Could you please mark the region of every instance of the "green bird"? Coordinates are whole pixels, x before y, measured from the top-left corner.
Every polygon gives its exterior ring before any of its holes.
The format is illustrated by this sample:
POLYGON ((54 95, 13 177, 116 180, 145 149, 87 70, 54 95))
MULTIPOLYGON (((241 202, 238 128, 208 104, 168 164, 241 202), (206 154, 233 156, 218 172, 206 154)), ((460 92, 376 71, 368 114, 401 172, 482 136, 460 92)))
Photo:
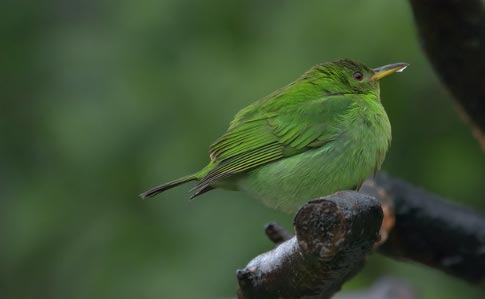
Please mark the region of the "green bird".
POLYGON ((358 189, 366 178, 380 169, 391 141, 391 125, 380 99, 379 80, 387 75, 404 70, 409 64, 397 63, 373 69, 361 63, 346 59, 316 65, 295 81, 246 107, 237 113, 226 132, 210 146, 210 163, 200 171, 153 188, 140 195, 143 198, 150 197, 173 187, 192 181, 198 181, 192 191, 191 199, 215 188, 243 191, 270 207, 292 213, 307 201, 343 190, 358 189))

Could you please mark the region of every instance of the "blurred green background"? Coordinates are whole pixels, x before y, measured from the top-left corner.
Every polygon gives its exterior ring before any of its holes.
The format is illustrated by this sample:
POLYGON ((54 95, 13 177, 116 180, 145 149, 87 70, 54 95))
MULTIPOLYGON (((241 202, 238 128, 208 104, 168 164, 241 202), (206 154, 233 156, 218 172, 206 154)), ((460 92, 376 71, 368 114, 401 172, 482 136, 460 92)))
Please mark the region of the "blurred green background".
MULTIPOLYGON (((273 211, 240 193, 216 190, 190 203, 186 188, 173 189, 154 200, 140 200, 136 195, 153 185, 194 171, 207 163, 207 146, 223 132, 234 114, 247 104, 290 82, 316 63, 343 58, 354 58, 375 67, 402 60, 412 65, 403 73, 384 80, 381 85, 383 101, 393 125, 393 144, 383 167, 386 171, 474 208, 484 210, 485 203, 480 201, 485 175, 485 159, 469 129, 454 112, 452 100, 437 78, 419 46, 408 1, 320 1, 258 0, 68 1, 7 0, 2 2, 1 32, 0 173, 0 297, 5 298, 234 298, 236 285, 235 270, 244 266, 254 256, 273 247, 263 234, 264 223, 275 220, 290 228, 292 216, 273 211)), ((417 288, 424 298, 483 298, 482 292, 462 282, 420 265, 397 262, 375 254, 370 259, 364 271, 347 284, 346 288, 364 288, 384 274, 401 277, 417 288)))

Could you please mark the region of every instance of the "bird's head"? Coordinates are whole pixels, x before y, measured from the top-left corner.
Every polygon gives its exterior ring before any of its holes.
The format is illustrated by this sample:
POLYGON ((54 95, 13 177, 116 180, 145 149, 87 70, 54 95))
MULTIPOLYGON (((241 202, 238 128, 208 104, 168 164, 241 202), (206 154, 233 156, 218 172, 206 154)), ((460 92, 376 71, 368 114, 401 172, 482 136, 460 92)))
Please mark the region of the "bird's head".
POLYGON ((323 93, 328 95, 351 94, 375 94, 378 98, 379 94, 379 80, 384 77, 396 72, 401 72, 409 65, 406 63, 396 63, 373 69, 360 62, 345 59, 321 64, 316 66, 306 74, 306 79, 309 79, 322 90, 323 93))

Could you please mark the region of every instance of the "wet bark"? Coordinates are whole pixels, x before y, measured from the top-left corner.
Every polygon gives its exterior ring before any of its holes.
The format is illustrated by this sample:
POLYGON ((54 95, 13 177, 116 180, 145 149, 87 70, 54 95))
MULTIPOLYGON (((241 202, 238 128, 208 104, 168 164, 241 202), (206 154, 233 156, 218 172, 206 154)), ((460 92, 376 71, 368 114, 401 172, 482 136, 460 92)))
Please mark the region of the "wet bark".
POLYGON ((485 215, 451 202, 439 196, 426 191, 394 177, 382 173, 377 175, 374 181, 367 182, 362 190, 376 196, 382 200, 390 200, 393 205, 393 212, 395 219, 395 223, 389 232, 388 240, 379 247, 379 252, 394 258, 413 260, 442 271, 473 284, 485 287, 485 215))
POLYGON ((294 222, 296 237, 277 224, 269 224, 265 230, 268 238, 278 245, 275 249, 257 256, 243 270, 238 270, 237 275, 239 287, 238 298, 242 299, 263 298, 329 298, 338 291, 343 283, 359 271, 363 266, 366 258, 373 248, 382 254, 395 258, 415 261, 445 272, 458 278, 479 286, 485 286, 485 215, 450 202, 443 198, 383 173, 378 173, 375 178, 366 181, 359 192, 339 192, 333 195, 307 203, 297 212, 294 222))
MULTIPOLYGON (((257 256, 243 269, 237 271, 238 288, 238 298, 243 299, 263 298, 267 299, 276 298, 329 298, 340 289, 341 285, 361 269, 367 256, 378 239, 379 231, 382 220, 382 211, 377 200, 365 194, 349 191, 345 191, 307 203, 297 213, 294 220, 296 235, 278 245, 275 249, 257 256)), ((265 230, 271 239, 279 243, 289 236, 287 232, 272 224, 265 230)))

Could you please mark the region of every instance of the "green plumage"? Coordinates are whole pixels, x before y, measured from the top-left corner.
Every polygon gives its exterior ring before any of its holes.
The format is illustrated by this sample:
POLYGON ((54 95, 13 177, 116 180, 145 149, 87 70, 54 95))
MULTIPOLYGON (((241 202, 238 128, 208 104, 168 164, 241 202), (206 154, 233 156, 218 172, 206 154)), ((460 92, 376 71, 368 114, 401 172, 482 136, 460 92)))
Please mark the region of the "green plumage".
POLYGON ((192 190, 195 197, 212 189, 219 188, 244 191, 261 200, 270 207, 292 212, 308 200, 333 193, 340 190, 358 188, 366 178, 380 168, 391 140, 391 128, 388 118, 380 101, 378 79, 404 68, 405 64, 394 64, 374 70, 362 64, 349 60, 341 60, 335 62, 320 64, 312 68, 295 81, 246 107, 237 114, 226 132, 210 146, 210 163, 202 170, 194 174, 154 188, 144 193, 142 197, 152 196, 167 189, 195 179, 198 183, 192 190))

